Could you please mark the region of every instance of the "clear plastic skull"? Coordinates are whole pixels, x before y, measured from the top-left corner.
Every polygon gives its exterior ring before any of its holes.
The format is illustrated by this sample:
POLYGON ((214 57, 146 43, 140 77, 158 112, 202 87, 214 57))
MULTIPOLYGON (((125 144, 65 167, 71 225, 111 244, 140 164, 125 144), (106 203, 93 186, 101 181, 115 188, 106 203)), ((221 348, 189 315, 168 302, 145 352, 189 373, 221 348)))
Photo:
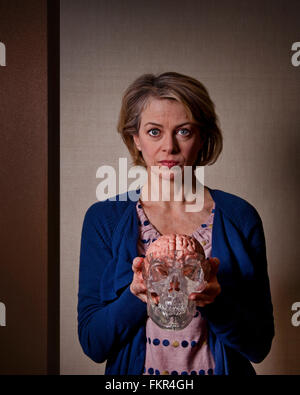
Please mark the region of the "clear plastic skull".
POLYGON ((189 295, 194 292, 201 292, 205 287, 209 277, 210 269, 209 263, 205 258, 205 253, 200 243, 191 236, 175 234, 164 235, 151 244, 147 252, 143 273, 147 288, 147 308, 149 317, 160 327, 165 329, 180 330, 186 327, 191 321, 195 313, 196 307, 195 302, 188 299, 189 295))

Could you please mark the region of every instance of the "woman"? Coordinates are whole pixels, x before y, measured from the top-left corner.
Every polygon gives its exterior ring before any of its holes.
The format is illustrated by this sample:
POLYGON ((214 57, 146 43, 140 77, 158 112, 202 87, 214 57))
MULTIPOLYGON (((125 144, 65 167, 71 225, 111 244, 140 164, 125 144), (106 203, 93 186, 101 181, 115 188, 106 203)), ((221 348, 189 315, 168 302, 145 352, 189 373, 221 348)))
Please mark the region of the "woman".
MULTIPOLYGON (((273 312, 270 293, 263 228, 260 217, 254 207, 237 196, 205 187, 203 191, 204 201, 197 212, 186 209, 196 202, 185 199, 186 195, 182 192, 180 200, 174 198, 177 180, 175 168, 183 171, 187 166, 196 167, 214 163, 222 150, 222 139, 213 104, 206 89, 199 81, 181 74, 170 72, 156 76, 149 74, 143 75, 131 84, 124 95, 119 121, 118 129, 133 158, 134 164, 146 167, 148 176, 147 182, 137 193, 138 201, 130 201, 128 193, 116 197, 116 201, 107 200, 93 204, 87 212, 83 223, 80 265, 78 311, 78 330, 80 342, 85 353, 96 362, 107 361, 106 374, 255 374, 250 361, 257 363, 262 361, 269 352, 274 334, 273 312), (211 278, 204 292, 190 295, 198 307, 198 313, 189 326, 175 334, 160 332, 147 316, 146 301, 146 289, 142 275, 143 258, 150 243, 160 236, 168 233, 176 233, 192 235, 201 243, 212 266, 211 278), (148 195, 155 181, 170 180, 170 199, 165 201, 159 188, 159 199, 152 202, 148 195)), ((197 190, 197 181, 194 175, 189 187, 194 197, 197 190)))

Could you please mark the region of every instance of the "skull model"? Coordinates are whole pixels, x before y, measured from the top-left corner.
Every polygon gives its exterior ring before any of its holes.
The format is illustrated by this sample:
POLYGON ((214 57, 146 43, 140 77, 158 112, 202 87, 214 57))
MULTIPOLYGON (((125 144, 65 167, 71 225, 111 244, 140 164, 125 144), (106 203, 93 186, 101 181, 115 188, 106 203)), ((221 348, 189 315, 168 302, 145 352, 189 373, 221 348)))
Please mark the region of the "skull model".
POLYGON ((195 313, 195 302, 188 299, 188 296, 193 292, 200 292, 205 288, 210 272, 210 267, 205 258, 204 250, 198 241, 191 236, 175 234, 163 235, 150 245, 147 252, 143 275, 146 282, 148 300, 147 304, 148 314, 155 323, 162 328, 167 329, 179 330, 185 328, 191 321, 195 313))

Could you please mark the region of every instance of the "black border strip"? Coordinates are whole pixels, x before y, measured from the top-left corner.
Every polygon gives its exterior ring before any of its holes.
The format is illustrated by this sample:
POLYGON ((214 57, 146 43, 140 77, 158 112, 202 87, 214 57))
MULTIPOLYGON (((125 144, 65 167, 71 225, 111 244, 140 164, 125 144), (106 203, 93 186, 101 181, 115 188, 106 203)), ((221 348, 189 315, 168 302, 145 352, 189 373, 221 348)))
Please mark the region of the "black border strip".
POLYGON ((47 31, 48 53, 48 307, 47 365, 47 374, 53 374, 58 375, 60 372, 60 283, 60 179, 60 0, 47 0, 47 31))

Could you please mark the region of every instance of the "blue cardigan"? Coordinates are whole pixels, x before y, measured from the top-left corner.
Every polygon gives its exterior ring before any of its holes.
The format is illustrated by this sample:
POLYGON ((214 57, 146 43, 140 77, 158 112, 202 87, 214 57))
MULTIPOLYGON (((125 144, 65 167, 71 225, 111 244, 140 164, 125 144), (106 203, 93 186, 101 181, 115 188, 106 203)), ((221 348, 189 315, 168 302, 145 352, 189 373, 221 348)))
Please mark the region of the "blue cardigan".
MULTIPOLYGON (((146 304, 131 293, 129 288, 133 275, 131 267, 133 258, 137 256, 138 222, 135 205, 136 201, 129 200, 128 192, 115 197, 115 201, 107 200, 95 203, 88 209, 84 219, 81 242, 78 302, 78 335, 83 351, 94 361, 99 363, 106 361, 106 374, 142 374, 144 366, 146 344, 145 325, 147 317, 146 304)), ((247 375, 256 373, 249 361, 260 363, 269 352, 274 334, 274 322, 267 267, 264 233, 261 220, 255 208, 244 200, 234 195, 218 190, 209 189, 215 204, 215 212, 212 236, 212 256, 220 258, 220 265, 217 277, 222 289, 214 302, 200 309, 203 316, 207 319, 209 334, 209 344, 215 360, 215 374, 234 374, 247 375)), ((140 189, 133 192, 138 201, 140 189)))

